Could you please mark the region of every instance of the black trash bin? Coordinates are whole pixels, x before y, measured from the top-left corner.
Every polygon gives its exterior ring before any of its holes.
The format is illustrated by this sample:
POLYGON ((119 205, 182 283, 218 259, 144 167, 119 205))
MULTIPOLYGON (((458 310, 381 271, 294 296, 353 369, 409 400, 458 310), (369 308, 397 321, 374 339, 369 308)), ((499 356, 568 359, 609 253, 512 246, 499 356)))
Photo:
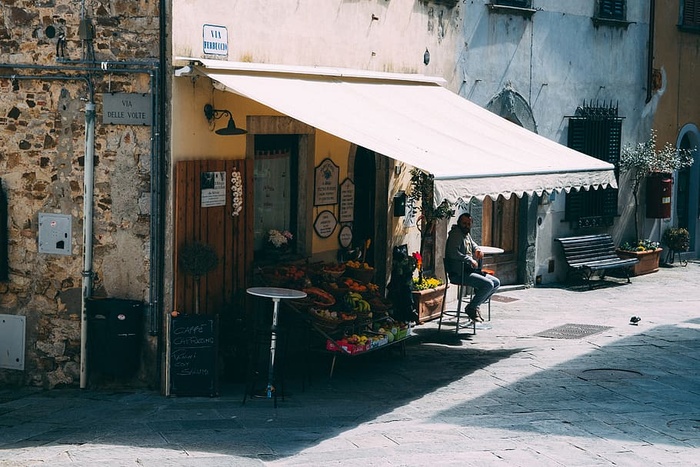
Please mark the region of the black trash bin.
POLYGON ((135 373, 139 365, 143 316, 143 303, 139 301, 113 298, 88 299, 86 308, 88 319, 88 368, 90 372, 94 371, 104 375, 119 377, 128 377, 135 373))

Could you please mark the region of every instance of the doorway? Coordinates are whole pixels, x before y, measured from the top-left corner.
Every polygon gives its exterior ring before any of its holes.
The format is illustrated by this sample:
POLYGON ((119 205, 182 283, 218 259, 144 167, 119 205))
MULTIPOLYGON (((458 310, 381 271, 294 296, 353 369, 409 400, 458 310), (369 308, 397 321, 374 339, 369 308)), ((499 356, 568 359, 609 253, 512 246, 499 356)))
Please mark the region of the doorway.
POLYGON ((519 246, 520 205, 518 196, 512 196, 509 200, 500 195, 495 201, 488 198, 483 201, 482 220, 482 239, 481 244, 502 248, 504 253, 490 258, 490 262, 485 265, 495 270, 503 285, 511 285, 519 282, 518 268, 519 246))
POLYGON ((298 223, 299 187, 298 179, 299 167, 299 135, 267 135, 263 134, 254 136, 254 152, 255 156, 254 169, 254 215, 253 224, 255 253, 256 257, 264 250, 267 234, 270 230, 287 231, 292 233, 291 252, 295 252, 296 236, 298 223))
MULTIPOLYGON (((358 146, 355 156, 354 165, 355 196, 353 232, 354 246, 361 248, 369 238, 376 246, 377 239, 375 235, 376 179, 377 172, 375 152, 358 146)), ((364 261, 373 266, 375 265, 375 248, 370 245, 364 261)))

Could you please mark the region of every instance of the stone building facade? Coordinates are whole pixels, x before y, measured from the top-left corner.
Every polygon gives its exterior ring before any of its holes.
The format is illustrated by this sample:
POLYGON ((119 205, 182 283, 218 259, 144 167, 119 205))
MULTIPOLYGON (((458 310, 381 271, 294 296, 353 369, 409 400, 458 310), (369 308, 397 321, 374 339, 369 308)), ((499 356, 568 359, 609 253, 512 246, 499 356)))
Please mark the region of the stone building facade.
MULTIPOLYGON (((47 387, 82 384, 81 359, 85 336, 81 336, 81 315, 86 302, 82 289, 88 284, 90 297, 115 297, 148 302, 151 267, 151 171, 155 133, 151 125, 109 124, 103 121, 103 95, 115 93, 151 95, 156 86, 159 51, 159 3, 145 0, 98 1, 94 2, 8 0, 0 6, 0 178, 7 201, 7 249, 6 280, 0 282, 0 315, 25 317, 24 346, 21 357, 25 369, 0 368, 0 384, 19 384, 47 387), (40 214, 67 214, 71 227, 65 254, 43 253, 38 242, 40 214), (86 202, 85 194, 94 188, 92 219, 85 219, 86 202), (86 254, 83 238, 92 227, 93 246, 86 254), (94 123, 94 135, 86 134, 94 123), (85 163, 90 154, 94 164, 85 163)), ((20 328, 3 330, 14 340, 20 328)), ((136 379, 147 384, 151 377, 142 373, 136 379)), ((0 345, 12 346, 8 340, 0 345)))

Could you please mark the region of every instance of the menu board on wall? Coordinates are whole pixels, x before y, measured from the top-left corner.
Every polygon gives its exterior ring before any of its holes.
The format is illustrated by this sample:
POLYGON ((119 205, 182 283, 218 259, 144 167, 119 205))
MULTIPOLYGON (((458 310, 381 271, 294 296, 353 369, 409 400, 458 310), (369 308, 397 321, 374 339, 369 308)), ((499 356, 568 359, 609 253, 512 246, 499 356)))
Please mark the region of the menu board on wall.
POLYGON ((354 218, 355 186, 354 182, 347 177, 341 184, 340 189, 340 205, 339 222, 352 222, 354 218))
POLYGON ((216 325, 215 318, 210 316, 197 315, 175 317, 170 320, 170 379, 171 393, 177 395, 200 396, 217 396, 217 379, 216 374, 217 352, 216 325))
POLYGON ((326 158, 316 167, 315 172, 314 201, 314 206, 333 205, 338 203, 339 168, 331 159, 326 158))
POLYGON ((327 238, 331 236, 335 230, 337 225, 337 220, 335 216, 332 212, 328 210, 323 210, 317 217, 314 223, 314 227, 315 231, 319 237, 323 238, 327 238))

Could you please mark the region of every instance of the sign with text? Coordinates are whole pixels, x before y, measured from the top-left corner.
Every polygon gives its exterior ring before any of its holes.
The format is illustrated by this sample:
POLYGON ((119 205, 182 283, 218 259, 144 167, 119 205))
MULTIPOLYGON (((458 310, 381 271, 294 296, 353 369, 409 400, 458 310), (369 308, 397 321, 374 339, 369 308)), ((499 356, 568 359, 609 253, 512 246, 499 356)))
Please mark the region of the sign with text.
POLYGON ((150 94, 126 93, 102 93, 103 106, 102 119, 103 124, 145 125, 151 125, 152 121, 152 99, 150 94))
POLYGON ((201 207, 206 207, 225 206, 226 202, 226 172, 204 172, 200 173, 201 205, 201 207))
POLYGON ((354 218, 355 184, 352 180, 347 178, 341 183, 340 190, 340 203, 339 222, 352 222, 354 218))
POLYGON ((210 316, 196 315, 171 318, 170 335, 170 371, 171 393, 178 395, 203 396, 215 396, 217 392, 217 380, 216 376, 217 350, 216 327, 215 318, 210 316))
POLYGON ((335 216, 332 212, 328 210, 323 210, 317 217, 314 223, 314 227, 315 231, 319 237, 324 238, 330 237, 335 230, 337 226, 337 220, 335 216))
POLYGON ((206 54, 228 56, 228 35, 226 27, 206 24, 203 27, 203 52, 206 54))
POLYGON ((315 179, 314 202, 314 206, 333 205, 338 203, 339 168, 330 158, 325 158, 315 170, 315 179))

